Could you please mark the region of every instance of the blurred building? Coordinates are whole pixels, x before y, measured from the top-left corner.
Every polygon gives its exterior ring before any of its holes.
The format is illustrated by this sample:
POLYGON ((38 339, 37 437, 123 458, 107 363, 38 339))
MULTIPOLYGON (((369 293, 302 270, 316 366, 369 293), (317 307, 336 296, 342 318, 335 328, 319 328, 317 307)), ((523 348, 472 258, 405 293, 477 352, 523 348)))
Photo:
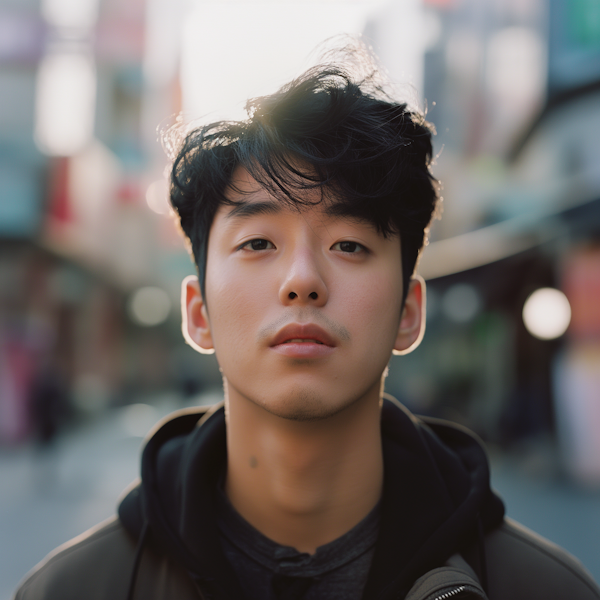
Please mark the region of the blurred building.
MULTIPOLYGON (((142 395, 175 386, 191 392, 215 377, 215 366, 191 368, 190 353, 181 340, 178 310, 180 281, 192 268, 172 220, 159 213, 166 212, 166 188, 162 172, 167 160, 157 140, 156 121, 150 134, 144 124, 146 106, 152 99, 144 72, 146 52, 146 5, 144 1, 82 0, 74 3, 55 0, 1 0, 0 5, 0 333, 0 443, 11 443, 56 429, 62 417, 75 413, 93 412, 116 403, 133 402, 142 395), (52 412, 42 410, 50 401, 56 405, 52 412), (163 161, 157 168, 158 149, 163 161)), ((173 103, 163 115, 178 111, 176 87, 172 82, 173 103)))
MULTIPOLYGON (((428 333, 421 348, 412 356, 396 360, 387 385, 418 410, 449 416, 475 428, 488 439, 507 444, 558 437, 564 464, 571 474, 588 483, 600 483, 599 412, 600 338, 598 334, 600 263, 600 5, 588 1, 463 2, 433 1, 423 3, 427 22, 436 30, 425 52, 424 90, 431 120, 436 124, 438 156, 435 172, 443 182, 444 218, 432 228, 432 242, 423 257, 420 272, 429 280, 428 333), (573 316, 567 334, 550 339, 536 337, 527 328, 522 316, 525 302, 536 289, 559 288, 567 295, 573 316)), ((549 308, 547 324, 559 319, 549 308)))

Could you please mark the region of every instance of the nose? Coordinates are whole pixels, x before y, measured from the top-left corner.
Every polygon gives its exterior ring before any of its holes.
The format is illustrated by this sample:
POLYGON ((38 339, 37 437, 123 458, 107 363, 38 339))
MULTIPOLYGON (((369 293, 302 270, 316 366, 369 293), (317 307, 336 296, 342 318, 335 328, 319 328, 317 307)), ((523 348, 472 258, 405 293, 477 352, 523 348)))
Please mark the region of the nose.
POLYGON ((328 289, 323 277, 317 258, 310 249, 305 248, 294 253, 286 268, 287 269, 280 288, 279 297, 283 305, 301 305, 324 306, 328 299, 328 289))

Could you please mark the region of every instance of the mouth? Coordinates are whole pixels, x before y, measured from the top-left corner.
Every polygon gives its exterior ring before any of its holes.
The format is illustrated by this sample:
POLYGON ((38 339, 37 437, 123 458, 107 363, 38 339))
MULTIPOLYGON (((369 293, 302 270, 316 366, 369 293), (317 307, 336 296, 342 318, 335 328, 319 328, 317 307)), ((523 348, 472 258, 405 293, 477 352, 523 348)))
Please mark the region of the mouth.
POLYGON ((270 346, 272 347, 291 344, 328 346, 332 348, 338 345, 336 339, 323 328, 315 324, 311 323, 305 324, 291 323, 280 329, 271 341, 270 346))

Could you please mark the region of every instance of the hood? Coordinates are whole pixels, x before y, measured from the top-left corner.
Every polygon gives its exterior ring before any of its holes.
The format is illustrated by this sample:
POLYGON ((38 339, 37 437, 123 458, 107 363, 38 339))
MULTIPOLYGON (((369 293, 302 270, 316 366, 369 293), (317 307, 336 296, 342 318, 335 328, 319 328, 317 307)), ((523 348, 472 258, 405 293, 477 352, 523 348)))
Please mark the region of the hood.
POLYGON ((470 542, 476 540, 479 525, 487 532, 501 523, 504 516, 504 504, 490 489, 488 460, 481 441, 466 428, 441 420, 415 416, 393 398, 387 397, 384 401, 382 412, 382 431, 384 462, 384 486, 380 532, 371 569, 363 598, 385 600, 405 597, 415 581, 429 571, 444 564, 450 557, 470 542))
MULTIPOLYGON (((478 524, 488 530, 498 525, 504 517, 504 507, 500 499, 490 490, 488 462, 481 442, 465 428, 440 420, 416 417, 393 398, 385 398, 382 410, 382 431, 384 462, 384 490, 381 506, 380 532, 364 596, 369 599, 386 600, 405 596, 416 580, 428 571, 441 565, 464 545, 476 538, 478 524)), ((143 451, 141 481, 128 492, 119 506, 119 517, 125 528, 137 539, 147 523, 149 528, 148 544, 161 554, 166 554, 188 571, 194 581, 216 599, 227 600, 244 598, 244 594, 221 549, 215 515, 217 485, 226 465, 226 433, 223 404, 212 407, 179 412, 158 427, 148 441, 143 451)))

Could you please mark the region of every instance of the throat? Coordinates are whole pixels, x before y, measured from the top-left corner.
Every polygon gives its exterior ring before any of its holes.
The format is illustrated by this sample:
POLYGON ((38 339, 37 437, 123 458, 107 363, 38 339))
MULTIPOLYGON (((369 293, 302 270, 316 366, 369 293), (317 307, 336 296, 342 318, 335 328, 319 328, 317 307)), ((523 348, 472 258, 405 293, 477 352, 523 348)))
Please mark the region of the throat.
POLYGON ((307 423, 290 422, 267 420, 238 419, 241 412, 231 410, 228 425, 228 466, 225 491, 232 505, 245 520, 271 540, 312 554, 318 547, 337 539, 366 517, 377 504, 381 496, 383 481, 383 462, 378 411, 358 421, 359 427, 312 426, 307 423))

